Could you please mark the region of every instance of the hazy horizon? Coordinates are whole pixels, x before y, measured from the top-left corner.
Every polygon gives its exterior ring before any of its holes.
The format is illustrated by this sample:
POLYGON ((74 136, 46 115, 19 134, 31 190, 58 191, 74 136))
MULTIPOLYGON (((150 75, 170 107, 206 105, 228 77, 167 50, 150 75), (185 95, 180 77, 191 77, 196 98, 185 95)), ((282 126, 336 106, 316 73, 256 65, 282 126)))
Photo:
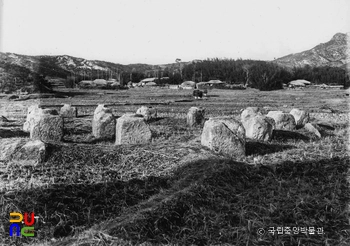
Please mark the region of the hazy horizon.
POLYGON ((0 0, 0 51, 28 55, 67 55, 92 60, 99 60, 128 65, 137 63, 156 64, 174 63, 177 58, 187 62, 195 59, 220 58, 270 60, 310 49, 321 43, 327 42, 337 33, 347 33, 350 29, 350 3, 346 0, 279 1, 275 0, 261 1, 254 0, 246 1, 228 1, 224 0, 214 1, 201 0, 182 1, 138 0, 130 1, 122 0, 116 1, 110 0, 92 1, 86 0, 62 1, 50 0, 0 0))

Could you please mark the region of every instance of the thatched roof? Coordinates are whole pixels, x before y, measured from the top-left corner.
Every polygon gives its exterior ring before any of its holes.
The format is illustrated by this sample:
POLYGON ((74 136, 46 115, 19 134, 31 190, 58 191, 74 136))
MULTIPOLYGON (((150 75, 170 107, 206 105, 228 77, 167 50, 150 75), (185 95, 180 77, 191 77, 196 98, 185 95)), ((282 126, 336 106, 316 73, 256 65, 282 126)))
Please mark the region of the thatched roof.
POLYGON ((195 87, 196 83, 192 81, 186 81, 184 82, 179 86, 184 87, 195 87))
POLYGON ((87 84, 85 85, 89 84, 91 85, 91 84, 94 82, 90 80, 83 80, 78 83, 80 84, 87 84))
POLYGON ((296 80, 297 81, 293 81, 289 82, 289 85, 295 86, 299 86, 303 87, 306 85, 304 83, 296 80))
POLYGON ((146 86, 156 86, 158 85, 154 82, 149 82, 144 85, 146 86))
POLYGON ((310 85, 311 83, 311 82, 306 80, 301 79, 295 80, 294 80, 288 83, 291 85, 297 86, 301 86, 310 85))
POLYGON ((222 84, 226 83, 219 80, 211 80, 206 83, 217 84, 222 84))
POLYGON ((110 85, 113 87, 117 87, 121 84, 118 82, 114 82, 110 85))
POLYGON ((157 78, 147 78, 140 81, 141 82, 145 82, 143 83, 151 82, 155 82, 153 81, 157 80, 157 78))
POLYGON ((95 79, 93 82, 94 84, 99 85, 107 85, 107 81, 103 79, 95 79))

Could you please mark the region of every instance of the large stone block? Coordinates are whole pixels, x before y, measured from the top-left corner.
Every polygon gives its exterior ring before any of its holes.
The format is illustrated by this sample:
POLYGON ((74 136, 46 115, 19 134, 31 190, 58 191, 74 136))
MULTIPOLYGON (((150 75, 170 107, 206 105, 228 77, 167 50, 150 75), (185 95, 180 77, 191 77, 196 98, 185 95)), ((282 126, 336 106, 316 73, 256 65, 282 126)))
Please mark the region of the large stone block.
POLYGON ((269 113, 268 111, 267 117, 273 118, 275 122, 275 129, 278 130, 295 130, 296 128, 296 123, 294 118, 293 115, 292 115, 288 113, 284 113, 281 111, 270 111, 269 113))
POLYGON ((205 110, 201 108, 195 107, 191 107, 188 112, 187 115, 187 125, 191 127, 193 127, 197 125, 201 125, 205 120, 204 116, 205 114, 205 110))
POLYGON ((34 141, 29 141, 18 150, 13 156, 13 160, 22 165, 35 166, 40 163, 43 162, 46 154, 46 147, 44 143, 42 141, 38 140, 32 140, 34 141))
POLYGON ((62 108, 60 110, 60 115, 65 118, 73 118, 77 116, 77 112, 76 107, 72 107, 72 106, 68 104, 64 104, 62 108))
POLYGON ((61 141, 63 137, 63 120, 61 116, 55 115, 49 115, 43 114, 38 116, 38 120, 34 122, 35 123, 31 126, 30 137, 32 139, 37 139, 45 142, 46 141, 61 141))
POLYGON ((16 164, 20 164, 24 166, 34 166, 44 161, 45 156, 46 152, 46 146, 42 141, 38 140, 22 139, 11 138, 7 139, 0 139, 0 161, 12 161, 16 163, 16 164))
POLYGON ((267 141, 271 140, 273 136, 273 131, 275 127, 275 123, 273 119, 262 115, 256 115, 253 117, 247 117, 242 123, 245 129, 246 137, 252 139, 258 140, 267 141))
POLYGON ((242 124, 234 119, 229 117, 217 117, 215 118, 211 118, 205 122, 202 133, 201 138, 201 144, 216 152, 229 156, 232 158, 237 158, 245 156, 245 130, 242 124))
POLYGON ((26 143, 26 141, 25 139, 13 138, 0 138, 0 161, 4 161, 9 160, 12 156, 14 152, 26 143))
POLYGON ((116 128, 115 118, 110 108, 105 107, 102 103, 95 109, 93 118, 92 123, 92 132, 94 137, 98 139, 109 139, 114 137, 115 135, 115 126, 116 128))
POLYGON ((115 145, 128 144, 141 144, 146 143, 151 141, 152 134, 149 127, 146 123, 143 117, 133 114, 126 114, 121 117, 117 119, 116 128, 116 140, 115 145))
POLYGON ((304 130, 305 129, 309 132, 313 133, 317 138, 321 138, 321 135, 317 128, 315 127, 310 123, 306 123, 304 126, 304 130))
POLYGON ((241 120, 242 122, 248 119, 248 118, 255 117, 257 115, 262 115, 261 110, 257 107, 249 107, 245 109, 244 109, 241 114, 241 120))
POLYGON ((28 132, 30 132, 31 126, 36 123, 39 119, 39 117, 37 117, 43 113, 41 107, 40 109, 38 105, 33 105, 28 108, 26 120, 23 126, 23 131, 28 132))
POLYGON ((307 111, 294 108, 290 111, 290 114, 294 117, 296 124, 297 127, 302 127, 307 123, 309 122, 309 113, 307 111))
POLYGON ((136 114, 141 115, 143 116, 146 121, 148 121, 152 119, 156 119, 157 117, 157 110, 155 109, 156 108, 143 106, 141 107, 137 110, 136 114))

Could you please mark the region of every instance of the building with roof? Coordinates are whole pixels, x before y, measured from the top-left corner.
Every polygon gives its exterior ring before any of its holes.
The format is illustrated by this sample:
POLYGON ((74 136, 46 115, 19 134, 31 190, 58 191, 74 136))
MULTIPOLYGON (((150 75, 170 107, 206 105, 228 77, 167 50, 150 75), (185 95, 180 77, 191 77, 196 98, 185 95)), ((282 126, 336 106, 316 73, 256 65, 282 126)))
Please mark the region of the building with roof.
POLYGON ((225 88, 226 84, 226 83, 219 80, 211 80, 207 82, 201 82, 196 84, 197 89, 208 89, 219 88, 217 89, 221 88, 225 88))
POLYGON ((196 83, 192 81, 186 81, 182 83, 179 87, 181 87, 183 89, 195 89, 196 87, 196 83))
POLYGON ((296 80, 294 80, 288 83, 290 85, 288 86, 292 88, 295 87, 304 87, 312 84, 311 83, 311 82, 306 80, 300 79, 296 80))
POLYGON ((107 85, 107 81, 104 79, 95 79, 93 82, 94 85, 97 86, 106 86, 107 85))
POLYGON ((159 79, 155 77, 151 78, 147 78, 142 80, 138 83, 138 86, 142 86, 146 85, 146 84, 151 82, 156 83, 156 81, 159 79))
POLYGON ((148 82, 143 85, 145 86, 157 86, 157 84, 156 83, 151 81, 152 82, 148 82))

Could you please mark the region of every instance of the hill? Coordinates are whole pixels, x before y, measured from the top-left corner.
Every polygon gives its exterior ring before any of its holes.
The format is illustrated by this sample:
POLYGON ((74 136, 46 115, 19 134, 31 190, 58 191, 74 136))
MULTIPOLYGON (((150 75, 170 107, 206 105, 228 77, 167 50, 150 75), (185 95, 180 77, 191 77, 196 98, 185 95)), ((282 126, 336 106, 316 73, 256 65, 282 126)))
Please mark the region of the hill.
POLYGON ((350 43, 350 38, 349 40, 350 33, 338 33, 333 36, 331 40, 325 43, 322 43, 309 50, 294 54, 290 54, 286 56, 274 60, 276 63, 287 67, 302 66, 308 65, 317 67, 322 66, 328 66, 346 68, 350 62, 350 49, 348 48, 350 43))
MULTIPOLYGON (((125 65, 104 61, 84 59, 67 55, 53 56, 31 56, 12 53, 0 53, 0 75, 1 87, 6 91, 12 91, 28 85, 28 78, 33 74, 42 74, 51 81, 59 78, 63 79, 74 78, 74 81, 87 80, 91 80, 99 78, 108 79, 115 79, 119 81, 126 82, 130 81, 137 82, 146 77, 168 76, 179 69, 184 66, 187 62, 174 63, 158 65, 140 64, 141 63, 125 65)), ((53 81, 53 84, 57 83, 53 81)))
MULTIPOLYGON (((13 68, 11 72, 10 67, 17 67, 26 70, 26 73, 34 72, 43 74, 47 76, 66 78, 67 75, 76 74, 83 76, 95 76, 95 74, 100 73, 98 76, 102 77, 115 76, 116 74, 124 72, 129 73, 133 71, 144 73, 167 69, 167 68, 173 70, 180 66, 176 63, 158 65, 140 64, 141 63, 125 65, 104 61, 94 60, 88 60, 83 58, 79 58, 67 55, 53 56, 30 56, 12 53, 4 53, 0 52, 0 61, 1 59, 0 67, 4 73, 14 73, 13 68)), ((182 65, 188 63, 184 62, 181 62, 182 65)))
MULTIPOLYGON (((166 64, 155 65, 143 64, 133 64, 125 65, 104 61, 84 59, 67 55, 51 56, 32 56, 0 52, 0 86, 2 91, 11 91, 32 85, 30 77, 42 74, 54 85, 58 84, 56 79, 60 78, 59 86, 63 86, 63 81, 69 78, 73 81, 90 80, 99 78, 108 79, 115 79, 125 84, 129 81, 137 82, 146 77, 170 77, 170 83, 178 84, 183 78, 179 75, 180 69, 182 72, 182 76, 192 79, 200 76, 206 79, 207 69, 203 69, 192 74, 195 69, 199 69, 200 65, 192 65, 204 62, 197 60, 186 62, 177 62, 166 64)), ((309 50, 294 54, 291 54, 274 60, 273 62, 286 68, 301 67, 308 65, 312 67, 321 67, 328 66, 335 67, 350 71, 350 41, 349 37, 350 33, 345 34, 341 33, 336 33, 329 42, 320 44, 309 50)), ((230 76, 229 81, 243 80, 245 79, 230 76)), ((230 66, 222 69, 228 71, 237 69, 230 66)), ((219 68, 215 68, 217 73, 221 73, 219 68)), ((214 74, 216 79, 219 78, 217 74, 214 74)))

